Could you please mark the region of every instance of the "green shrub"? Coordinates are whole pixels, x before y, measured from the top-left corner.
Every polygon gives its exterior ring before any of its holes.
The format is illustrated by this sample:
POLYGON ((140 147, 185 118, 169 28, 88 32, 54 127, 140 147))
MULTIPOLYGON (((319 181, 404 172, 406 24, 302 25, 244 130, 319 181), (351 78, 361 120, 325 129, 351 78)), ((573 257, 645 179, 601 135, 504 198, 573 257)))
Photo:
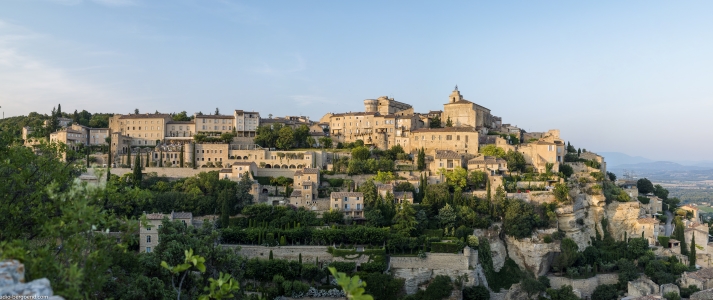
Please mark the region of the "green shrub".
POLYGON ((658 239, 659 243, 662 247, 667 248, 669 247, 669 243, 670 237, 664 236, 658 236, 658 239))
POLYGON ((553 239, 551 235, 546 235, 544 238, 544 242, 547 243, 552 243, 553 241, 553 239))
POLYGON ((431 245, 431 252, 436 253, 457 253, 463 249, 464 247, 461 243, 439 242, 432 242, 431 245))
POLYGON ((591 300, 606 300, 617 299, 618 294, 617 290, 616 285, 612 284, 605 284, 603 285, 598 285, 592 294, 591 300))
POLYGON ((339 272, 341 272, 349 274, 353 273, 356 267, 356 263, 354 262, 338 262, 336 261, 329 264, 329 267, 333 267, 339 272))
POLYGON ((639 196, 637 197, 639 202, 643 204, 648 204, 650 203, 650 199, 647 197, 643 196, 639 196))
POLYGON ((366 272, 369 273, 381 273, 385 271, 387 267, 386 263, 382 261, 376 261, 372 262, 362 263, 360 266, 360 271, 366 272))
POLYGON ((467 287, 463 289, 463 300, 489 300, 490 298, 490 293, 486 287, 478 285, 480 286, 473 286, 467 287))
POLYGON ((430 237, 436 237, 440 239, 443 237, 443 229, 428 229, 424 231, 424 235, 430 237))

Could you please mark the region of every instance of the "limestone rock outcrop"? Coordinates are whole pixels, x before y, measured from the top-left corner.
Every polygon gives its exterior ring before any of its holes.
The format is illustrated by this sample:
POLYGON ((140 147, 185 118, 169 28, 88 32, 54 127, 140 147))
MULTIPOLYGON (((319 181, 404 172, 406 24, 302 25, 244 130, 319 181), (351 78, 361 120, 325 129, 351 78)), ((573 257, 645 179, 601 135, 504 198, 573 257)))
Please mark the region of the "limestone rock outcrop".
POLYGON ((674 284, 668 283, 670 284, 664 284, 660 286, 660 295, 665 295, 668 293, 674 292, 675 293, 679 295, 680 295, 680 290, 678 286, 674 284))
POLYGON ((642 277, 633 281, 628 282, 628 297, 640 297, 650 295, 658 294, 659 290, 659 286, 651 280, 642 275, 642 277))
POLYGON ((546 274, 550 267, 555 253, 560 251, 559 243, 545 243, 534 238, 525 238, 520 240, 510 237, 506 237, 507 244, 510 258, 522 268, 533 272, 538 276, 546 274))
POLYGON ((49 280, 45 278, 35 280, 25 284, 24 273, 24 265, 16 260, 7 260, 0 262, 0 298, 22 298, 16 296, 39 296, 44 299, 57 300, 63 300, 63 298, 58 296, 53 296, 53 292, 49 280))

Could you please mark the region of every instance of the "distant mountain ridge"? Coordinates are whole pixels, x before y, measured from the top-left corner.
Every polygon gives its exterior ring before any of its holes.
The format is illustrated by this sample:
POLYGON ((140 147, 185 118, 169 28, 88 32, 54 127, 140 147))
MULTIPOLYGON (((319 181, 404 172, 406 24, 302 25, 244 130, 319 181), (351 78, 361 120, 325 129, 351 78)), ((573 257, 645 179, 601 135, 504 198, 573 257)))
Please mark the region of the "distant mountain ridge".
POLYGON ((627 165, 643 163, 647 163, 654 162, 653 160, 639 156, 631 156, 623 153, 617 152, 598 152, 596 153, 604 157, 608 168, 615 167, 622 165, 627 165))
POLYGON ((646 171, 684 171, 701 170, 705 170, 712 169, 711 167, 697 166, 690 166, 682 165, 678 163, 667 161, 655 161, 653 162, 646 162, 631 164, 622 164, 610 167, 608 166, 609 169, 616 170, 646 171))

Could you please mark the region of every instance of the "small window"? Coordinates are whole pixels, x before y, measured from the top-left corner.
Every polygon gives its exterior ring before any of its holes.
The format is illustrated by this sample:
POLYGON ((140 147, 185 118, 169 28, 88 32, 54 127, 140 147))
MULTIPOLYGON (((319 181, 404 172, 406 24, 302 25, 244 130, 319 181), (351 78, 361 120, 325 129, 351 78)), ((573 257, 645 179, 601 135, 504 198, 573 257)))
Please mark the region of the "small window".
POLYGON ((147 243, 151 243, 151 236, 149 235, 146 236, 146 241, 147 243))
POLYGON ((151 247, 146 247, 146 253, 151 253, 151 247))

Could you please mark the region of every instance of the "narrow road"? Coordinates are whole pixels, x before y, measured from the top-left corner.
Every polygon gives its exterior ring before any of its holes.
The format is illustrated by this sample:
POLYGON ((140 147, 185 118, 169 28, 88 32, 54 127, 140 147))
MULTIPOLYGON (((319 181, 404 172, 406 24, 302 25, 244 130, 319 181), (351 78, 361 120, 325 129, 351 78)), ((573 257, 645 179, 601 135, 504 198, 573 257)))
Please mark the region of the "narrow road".
POLYGON ((672 227, 673 214, 669 211, 665 211, 665 216, 666 214, 667 219, 665 227, 665 236, 671 236, 673 228, 672 227))

